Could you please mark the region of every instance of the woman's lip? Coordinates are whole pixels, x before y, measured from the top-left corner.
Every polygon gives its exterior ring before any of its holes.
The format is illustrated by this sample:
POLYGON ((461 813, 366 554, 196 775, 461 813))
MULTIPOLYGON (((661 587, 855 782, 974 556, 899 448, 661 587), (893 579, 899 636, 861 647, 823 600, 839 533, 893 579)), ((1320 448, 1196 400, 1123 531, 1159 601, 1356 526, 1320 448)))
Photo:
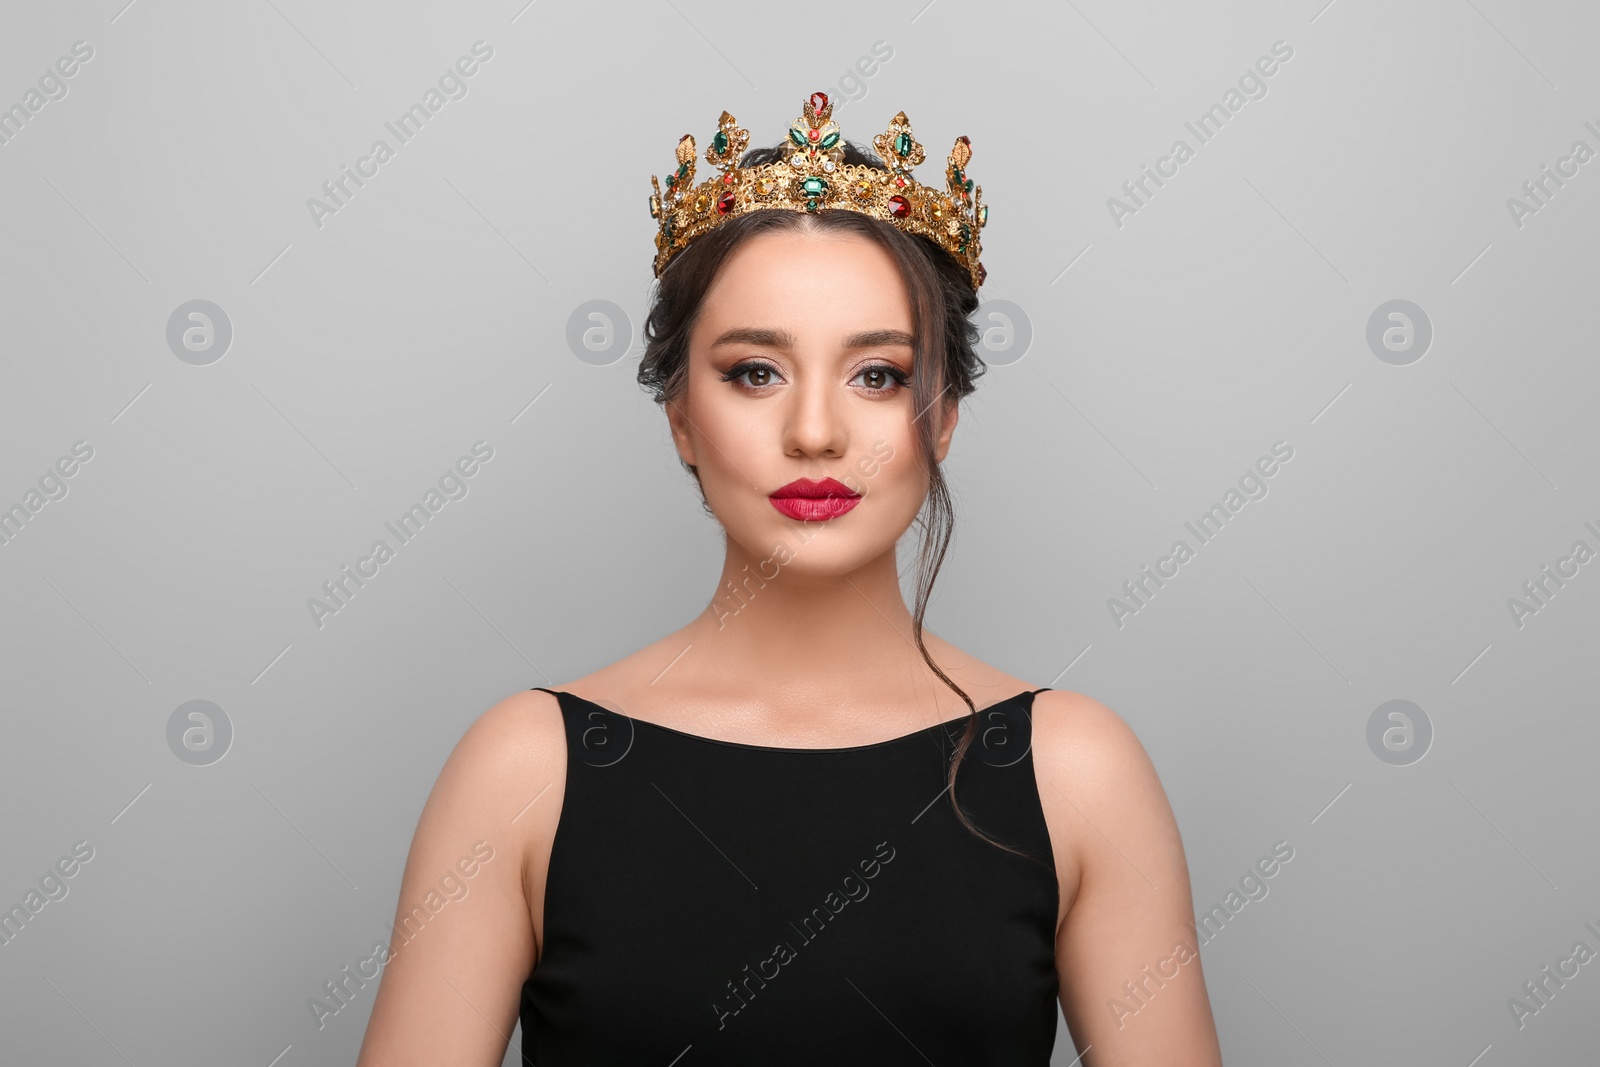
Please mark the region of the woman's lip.
POLYGON ((769 498, 773 506, 781 513, 790 518, 802 521, 815 521, 832 519, 847 513, 860 503, 861 496, 832 496, 820 497, 798 496, 779 496, 775 494, 769 498))
POLYGON ((773 499, 809 499, 842 498, 858 500, 860 495, 832 477, 819 480, 802 478, 789 483, 770 494, 773 499))

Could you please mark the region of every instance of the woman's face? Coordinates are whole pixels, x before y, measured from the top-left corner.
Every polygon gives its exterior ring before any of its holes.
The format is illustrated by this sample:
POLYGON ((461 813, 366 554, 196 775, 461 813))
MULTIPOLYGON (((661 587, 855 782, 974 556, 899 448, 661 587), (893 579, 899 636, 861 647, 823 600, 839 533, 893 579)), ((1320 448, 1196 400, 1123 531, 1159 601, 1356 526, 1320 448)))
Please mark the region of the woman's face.
MULTIPOLYGON (((775 556, 772 566, 818 574, 844 574, 888 552, 914 520, 928 492, 928 481, 917 455, 911 386, 913 321, 909 297, 893 257, 872 240, 850 233, 794 230, 760 234, 744 241, 724 263, 707 293, 690 336, 687 389, 667 410, 678 453, 697 468, 707 503, 732 540, 760 561, 775 556), (832 478, 860 495, 855 507, 836 517, 803 521, 779 509, 770 495, 800 479, 832 478)), ((920 418, 935 419, 936 460, 943 461, 956 421, 956 403, 938 401, 920 418)))

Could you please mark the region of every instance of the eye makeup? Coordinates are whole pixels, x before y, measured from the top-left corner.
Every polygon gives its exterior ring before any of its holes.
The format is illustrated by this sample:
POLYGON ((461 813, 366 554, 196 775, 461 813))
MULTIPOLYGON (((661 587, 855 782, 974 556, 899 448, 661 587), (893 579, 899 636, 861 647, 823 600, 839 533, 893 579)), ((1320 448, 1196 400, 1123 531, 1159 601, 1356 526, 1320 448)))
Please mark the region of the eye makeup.
MULTIPOLYGON (((908 385, 910 380, 910 374, 895 365, 881 361, 867 364, 859 369, 851 380, 855 380, 867 374, 879 374, 895 384, 879 387, 867 386, 862 390, 870 396, 887 396, 908 385)), ((739 381, 747 374, 764 372, 772 376, 778 376, 777 368, 767 361, 758 359, 746 359, 736 363, 726 371, 719 374, 719 381, 734 382, 749 390, 759 390, 769 387, 771 383, 761 385, 739 381)))

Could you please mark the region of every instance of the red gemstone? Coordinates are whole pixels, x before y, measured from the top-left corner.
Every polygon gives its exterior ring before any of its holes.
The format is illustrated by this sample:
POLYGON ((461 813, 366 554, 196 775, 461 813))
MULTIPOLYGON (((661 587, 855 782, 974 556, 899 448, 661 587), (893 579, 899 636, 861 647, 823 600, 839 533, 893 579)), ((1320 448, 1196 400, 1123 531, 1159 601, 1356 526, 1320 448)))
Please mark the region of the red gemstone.
POLYGON ((903 218, 909 215, 911 208, 910 202, 904 196, 894 195, 889 198, 888 203, 889 208, 892 215, 897 218, 903 218))
POLYGON ((821 130, 814 128, 808 130, 808 136, 810 140, 815 141, 819 139, 821 130))
POLYGON ((986 279, 987 275, 987 270, 980 262, 978 272, 978 280, 980 285, 982 285, 986 279))
POLYGON ((821 91, 812 93, 810 100, 814 112, 820 114, 828 105, 829 99, 827 95, 821 91))
POLYGON ((723 180, 723 184, 731 184, 734 180, 734 176, 730 173, 724 175, 723 180))
POLYGON ((724 193, 717 201, 716 206, 719 213, 725 215, 731 212, 736 202, 736 193, 731 190, 724 193))
POLYGON ((906 187, 907 183, 905 179, 900 177, 896 177, 895 181, 896 181, 897 186, 902 188, 906 187))

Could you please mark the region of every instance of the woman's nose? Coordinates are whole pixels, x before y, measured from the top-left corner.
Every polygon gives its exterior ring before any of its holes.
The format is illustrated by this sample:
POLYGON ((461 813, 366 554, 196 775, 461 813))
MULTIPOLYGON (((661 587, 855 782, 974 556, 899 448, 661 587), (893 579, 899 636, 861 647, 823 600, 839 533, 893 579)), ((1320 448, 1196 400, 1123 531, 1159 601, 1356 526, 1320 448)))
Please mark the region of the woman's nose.
POLYGON ((848 441, 848 432, 845 415, 845 397, 833 383, 825 380, 814 380, 794 386, 790 394, 792 402, 787 418, 785 447, 787 451, 813 455, 844 455, 848 441))

